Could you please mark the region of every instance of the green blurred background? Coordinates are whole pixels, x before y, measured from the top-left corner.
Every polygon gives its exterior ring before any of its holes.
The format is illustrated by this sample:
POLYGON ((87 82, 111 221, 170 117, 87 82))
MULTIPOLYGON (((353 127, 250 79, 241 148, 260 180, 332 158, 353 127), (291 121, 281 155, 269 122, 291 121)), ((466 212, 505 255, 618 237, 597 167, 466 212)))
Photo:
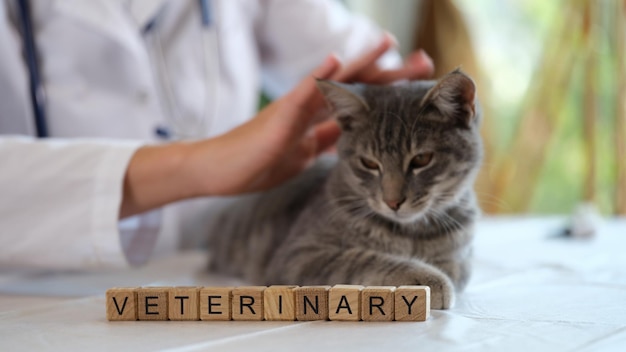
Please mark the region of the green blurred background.
POLYGON ((417 48, 424 48, 434 59, 438 76, 460 65, 476 79, 485 117, 483 128, 487 157, 476 187, 483 209, 488 213, 570 213, 579 202, 593 203, 605 214, 626 214, 626 150, 624 43, 625 1, 621 0, 377 0, 345 0, 345 5, 351 10, 371 18, 396 35, 405 54, 417 48))

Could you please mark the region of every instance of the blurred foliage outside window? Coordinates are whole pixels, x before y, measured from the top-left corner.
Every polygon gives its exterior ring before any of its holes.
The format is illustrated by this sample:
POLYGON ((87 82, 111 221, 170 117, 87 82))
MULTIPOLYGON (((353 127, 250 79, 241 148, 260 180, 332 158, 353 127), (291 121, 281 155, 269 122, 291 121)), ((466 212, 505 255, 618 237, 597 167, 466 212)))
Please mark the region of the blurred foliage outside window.
MULTIPOLYGON (((569 213, 578 202, 593 202, 604 213, 626 214, 626 75, 624 67, 626 5, 624 0, 408 0, 385 2, 387 8, 381 11, 379 2, 363 0, 346 1, 348 6, 365 13, 382 24, 394 22, 394 16, 413 16, 413 28, 393 29, 412 32, 410 49, 425 48, 435 61, 438 77, 459 65, 476 79, 485 116, 483 130, 487 155, 483 170, 477 182, 477 194, 486 213, 569 213), (406 3, 417 3, 418 6, 406 7, 406 3)), ((400 39, 408 38, 404 32, 400 39)))

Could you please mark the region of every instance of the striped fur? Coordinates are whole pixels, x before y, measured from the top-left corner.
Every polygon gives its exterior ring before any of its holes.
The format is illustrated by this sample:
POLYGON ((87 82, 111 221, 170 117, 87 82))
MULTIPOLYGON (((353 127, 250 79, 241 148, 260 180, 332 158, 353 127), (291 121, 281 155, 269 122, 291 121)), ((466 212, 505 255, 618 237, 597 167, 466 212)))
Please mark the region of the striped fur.
POLYGON ((321 87, 334 110, 342 112, 338 117, 344 131, 338 145, 338 157, 327 157, 295 180, 268 192, 242 197, 221 216, 209 242, 211 254, 210 267, 214 271, 243 277, 254 284, 330 285, 339 283, 369 285, 429 285, 432 291, 431 308, 446 309, 453 305, 455 292, 465 288, 470 272, 469 262, 474 223, 479 214, 472 187, 483 154, 478 129, 480 117, 474 104, 474 85, 470 78, 456 70, 437 82, 423 81, 401 86, 351 86, 321 81, 321 87), (425 151, 434 153, 430 164, 417 170, 409 170, 410 158, 425 151), (390 193, 407 198, 396 212, 387 207, 382 199, 390 193), (368 169, 361 164, 361 156, 380 163, 380 171, 368 169))

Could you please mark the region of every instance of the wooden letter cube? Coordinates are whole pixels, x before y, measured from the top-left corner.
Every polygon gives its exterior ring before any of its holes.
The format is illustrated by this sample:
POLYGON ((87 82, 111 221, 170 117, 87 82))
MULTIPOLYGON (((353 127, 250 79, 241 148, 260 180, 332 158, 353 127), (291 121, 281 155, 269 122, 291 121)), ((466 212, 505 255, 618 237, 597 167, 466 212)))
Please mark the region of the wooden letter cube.
POLYGON ((329 319, 332 320, 355 321, 359 321, 361 314, 361 292, 364 287, 359 285, 334 285, 329 291, 329 319))
POLYGON ((106 307, 107 319, 110 321, 132 321, 137 320, 137 299, 136 288, 112 288, 106 291, 106 307))
POLYGON ((430 287, 426 286, 399 286, 395 292, 395 321, 424 321, 428 319, 430 315, 430 287))
POLYGON ((137 289, 138 313, 138 320, 168 320, 168 294, 169 288, 165 287, 143 287, 137 289))
POLYGON ((298 286, 291 286, 275 285, 267 288, 264 292, 264 304, 265 320, 276 320, 291 321, 295 320, 295 296, 294 289, 298 286))
POLYGON ((232 316, 231 313, 231 292, 234 287, 205 287, 200 290, 200 320, 231 320, 232 316))
POLYGON ((295 289, 296 311, 296 319, 300 321, 323 320, 328 320, 328 291, 331 286, 305 286, 303 287, 299 287, 295 289))
POLYGON ((364 321, 390 321, 394 320, 395 313, 394 306, 394 293, 395 287, 391 286, 368 286, 363 289, 361 295, 361 319, 364 321))
POLYGON ((239 287, 232 290, 232 320, 263 320, 264 313, 263 306, 263 291, 267 288, 264 286, 249 286, 245 287, 239 287))
POLYGON ((169 290, 168 301, 168 313, 169 320, 199 320, 199 287, 174 287, 169 290))

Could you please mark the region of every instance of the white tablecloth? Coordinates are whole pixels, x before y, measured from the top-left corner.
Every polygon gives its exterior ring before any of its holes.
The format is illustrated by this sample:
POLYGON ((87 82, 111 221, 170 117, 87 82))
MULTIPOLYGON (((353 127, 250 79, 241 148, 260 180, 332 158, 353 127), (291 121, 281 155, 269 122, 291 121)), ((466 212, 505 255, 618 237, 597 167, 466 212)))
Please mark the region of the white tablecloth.
POLYGON ((236 279, 211 276, 205 273, 205 254, 198 252, 189 252, 153 262, 143 268, 121 272, 48 274, 0 273, 0 351, 35 350, 83 351, 114 350, 148 351, 155 350, 190 351, 204 350, 305 351, 352 350, 445 351, 452 350, 475 351, 626 351, 626 219, 603 221, 598 237, 588 241, 552 237, 566 222, 561 218, 491 218, 480 221, 476 240, 474 275, 466 291, 458 299, 455 308, 445 311, 433 311, 430 319, 425 323, 313 322, 106 322, 103 291, 114 286, 165 285, 245 285, 236 279))

